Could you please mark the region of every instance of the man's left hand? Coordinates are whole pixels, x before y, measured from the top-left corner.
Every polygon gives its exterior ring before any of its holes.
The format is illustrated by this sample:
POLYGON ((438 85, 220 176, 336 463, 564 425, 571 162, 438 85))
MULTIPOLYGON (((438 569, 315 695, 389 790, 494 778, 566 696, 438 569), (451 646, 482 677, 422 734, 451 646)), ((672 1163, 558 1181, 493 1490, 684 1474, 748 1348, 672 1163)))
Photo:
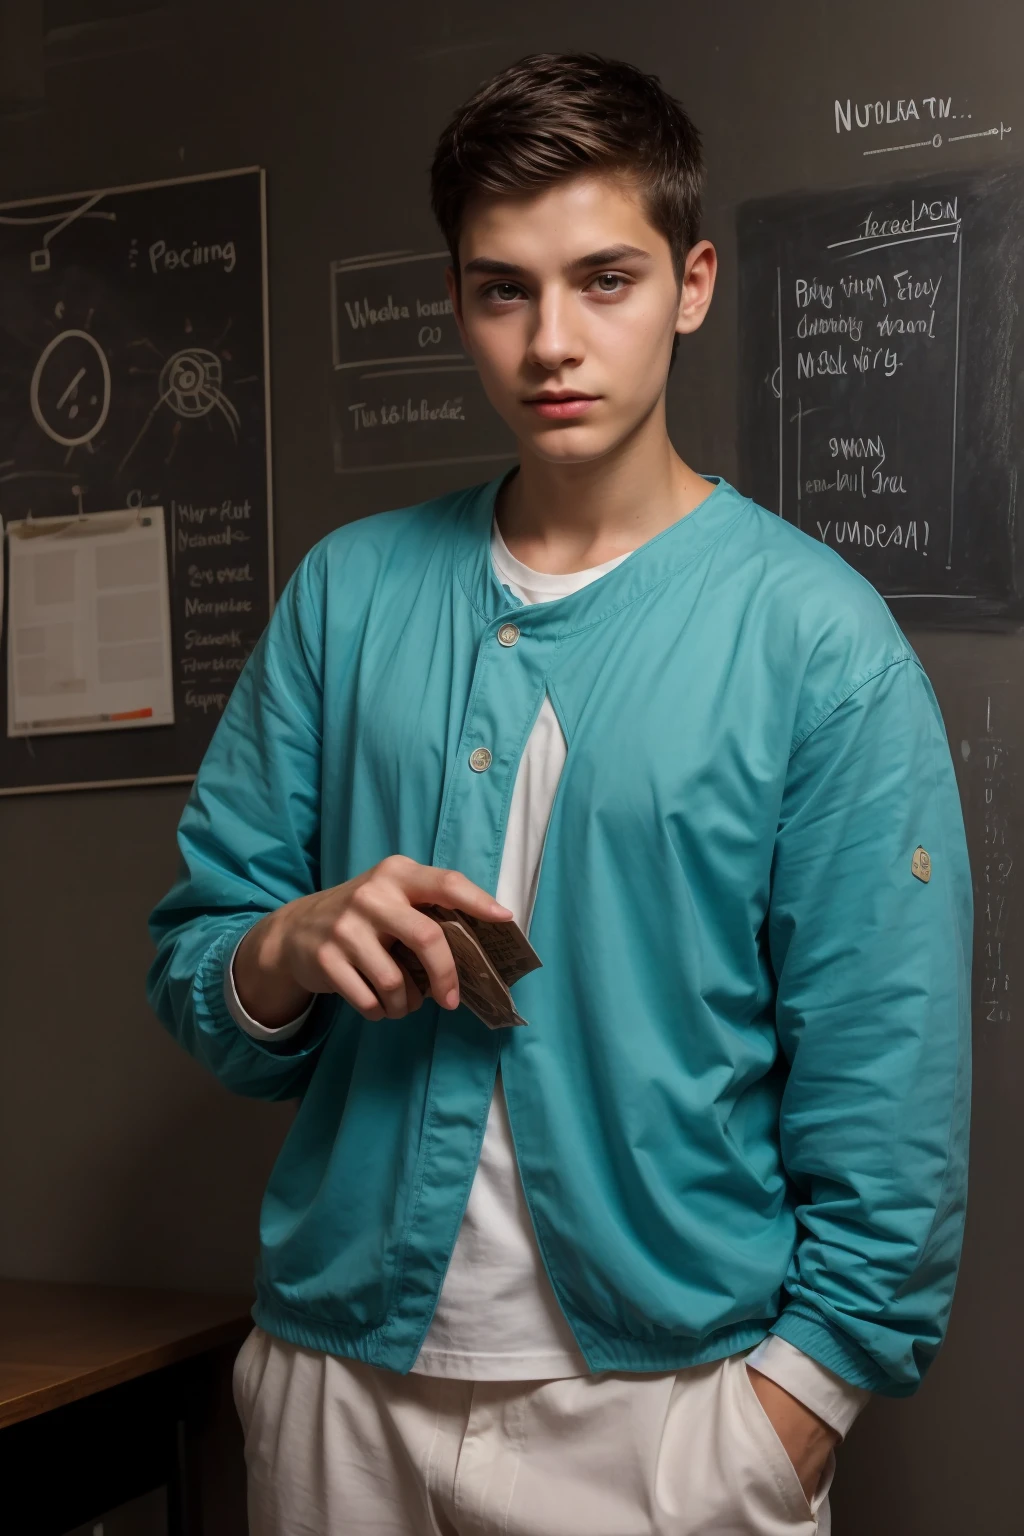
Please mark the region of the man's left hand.
POLYGON ((840 1442, 839 1434, 790 1393, 754 1368, 746 1366, 753 1389, 795 1468, 808 1501, 813 1498, 832 1449, 840 1442))

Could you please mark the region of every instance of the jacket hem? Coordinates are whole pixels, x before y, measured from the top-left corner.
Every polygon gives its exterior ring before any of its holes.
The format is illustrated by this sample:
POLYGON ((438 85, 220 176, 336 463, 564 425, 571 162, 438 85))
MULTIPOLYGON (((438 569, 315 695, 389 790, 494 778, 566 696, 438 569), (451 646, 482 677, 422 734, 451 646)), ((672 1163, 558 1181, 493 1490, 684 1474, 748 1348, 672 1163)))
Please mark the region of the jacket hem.
MULTIPOLYGON (((586 1368, 584 1373, 619 1372, 652 1374, 686 1369, 750 1350, 768 1335, 770 1324, 766 1321, 723 1330, 700 1341, 661 1340, 655 1343, 633 1339, 592 1339, 580 1348, 586 1368)), ((386 1326, 354 1331, 288 1308, 276 1298, 260 1294, 251 1312, 254 1320, 265 1332, 300 1348, 353 1359, 401 1374, 409 1374, 408 1347, 386 1339, 386 1326)))
POLYGON ((767 1336, 771 1324, 766 1320, 724 1329, 698 1340, 682 1340, 666 1335, 656 1341, 621 1338, 598 1338, 588 1330, 585 1343, 581 1337, 581 1347, 591 1374, 605 1371, 647 1373, 676 1371, 699 1366, 750 1350, 767 1336))
POLYGON ((266 1332, 285 1342, 304 1349, 357 1360, 363 1363, 394 1369, 382 1356, 388 1352, 380 1349, 382 1329, 378 1327, 357 1331, 341 1328, 324 1319, 312 1317, 287 1307, 276 1298, 270 1298, 258 1292, 251 1314, 255 1323, 266 1332))

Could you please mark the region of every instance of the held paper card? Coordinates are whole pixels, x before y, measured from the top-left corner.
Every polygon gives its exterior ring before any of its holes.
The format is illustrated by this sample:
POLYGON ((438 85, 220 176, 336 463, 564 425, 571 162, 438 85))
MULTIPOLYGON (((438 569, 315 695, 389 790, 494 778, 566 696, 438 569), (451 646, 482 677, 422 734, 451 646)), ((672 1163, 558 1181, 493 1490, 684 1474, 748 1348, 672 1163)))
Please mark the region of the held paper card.
MULTIPOLYGON (((509 988, 524 974, 541 966, 542 962, 516 923, 511 920, 489 922, 461 911, 428 904, 420 908, 439 924, 449 944, 458 974, 461 1002, 491 1029, 528 1024, 517 1009, 509 988)), ((417 955, 398 940, 392 945, 391 954, 404 968, 424 996, 429 993, 429 979, 417 955)))
POLYGON ((170 725, 174 723, 168 581, 163 508, 148 507, 8 524, 9 585, 8 620, 8 737, 170 725))

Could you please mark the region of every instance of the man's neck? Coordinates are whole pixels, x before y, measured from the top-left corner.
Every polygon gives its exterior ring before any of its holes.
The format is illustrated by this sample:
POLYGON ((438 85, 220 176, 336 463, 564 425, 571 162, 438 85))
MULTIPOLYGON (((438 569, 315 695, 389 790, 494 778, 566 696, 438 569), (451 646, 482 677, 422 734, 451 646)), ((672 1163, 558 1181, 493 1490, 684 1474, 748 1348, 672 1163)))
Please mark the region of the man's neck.
POLYGON ((495 511, 499 529, 509 551, 526 566, 550 574, 565 574, 594 566, 634 550, 695 509, 714 488, 678 456, 666 434, 652 447, 638 444, 584 463, 555 463, 524 454, 517 473, 503 486, 495 511))

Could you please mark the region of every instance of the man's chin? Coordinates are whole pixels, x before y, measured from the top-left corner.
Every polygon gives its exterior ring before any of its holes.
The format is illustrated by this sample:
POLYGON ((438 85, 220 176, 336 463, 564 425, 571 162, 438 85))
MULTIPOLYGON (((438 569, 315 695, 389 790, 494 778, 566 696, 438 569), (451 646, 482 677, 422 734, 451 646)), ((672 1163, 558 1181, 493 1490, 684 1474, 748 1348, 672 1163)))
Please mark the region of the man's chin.
POLYGON ((617 439, 609 433, 580 422, 576 424, 546 424, 541 428, 517 436, 520 454, 553 465, 583 464, 603 457, 616 446, 617 439))

